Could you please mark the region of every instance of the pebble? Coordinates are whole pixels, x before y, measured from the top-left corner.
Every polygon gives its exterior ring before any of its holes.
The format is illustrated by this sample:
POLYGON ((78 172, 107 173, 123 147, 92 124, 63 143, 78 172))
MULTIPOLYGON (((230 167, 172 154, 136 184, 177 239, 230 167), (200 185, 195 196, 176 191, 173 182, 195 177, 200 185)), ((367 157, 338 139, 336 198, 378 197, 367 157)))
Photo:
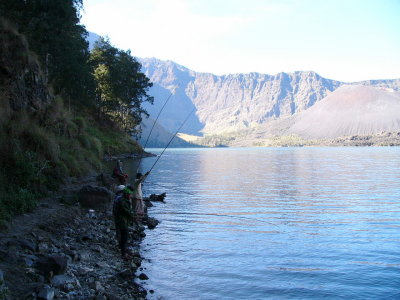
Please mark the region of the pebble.
MULTIPOLYGON (((79 208, 69 207, 71 220, 67 222, 68 216, 63 216, 62 220, 57 220, 57 216, 49 216, 46 220, 35 227, 26 235, 35 241, 18 237, 22 241, 7 249, 7 253, 16 257, 20 262, 24 262, 26 266, 21 272, 27 286, 34 286, 40 283, 41 289, 30 292, 33 298, 49 300, 55 299, 146 299, 146 290, 138 287, 132 283, 137 269, 141 264, 142 260, 139 249, 141 238, 145 236, 143 225, 131 227, 131 236, 135 237, 130 248, 133 257, 132 261, 128 262, 122 260, 115 240, 114 221, 111 213, 96 212, 96 218, 84 216, 86 212, 79 213, 79 208), (50 270, 42 259, 46 257, 55 257, 61 265, 57 265, 58 269, 50 270), (42 272, 46 275, 41 276, 36 266, 36 261, 41 261, 42 272), (65 263, 67 269, 64 269, 61 263, 65 263)), ((141 273, 138 279, 149 280, 147 274, 141 273)), ((0 269, 0 282, 3 273, 0 269)), ((0 241, 0 254, 2 250, 0 241)), ((11 258, 8 264, 12 264, 11 258)))

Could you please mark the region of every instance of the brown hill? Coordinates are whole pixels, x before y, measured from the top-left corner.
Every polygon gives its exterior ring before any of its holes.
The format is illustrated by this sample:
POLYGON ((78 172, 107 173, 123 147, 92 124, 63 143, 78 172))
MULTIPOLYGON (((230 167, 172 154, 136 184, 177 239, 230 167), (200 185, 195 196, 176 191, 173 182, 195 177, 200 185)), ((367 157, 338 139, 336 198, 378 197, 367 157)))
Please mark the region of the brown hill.
POLYGON ((363 135, 371 135, 383 132, 389 132, 400 131, 400 93, 389 89, 360 85, 347 85, 339 88, 317 103, 312 107, 298 114, 287 132, 297 134, 305 138, 312 138, 316 139, 325 138, 334 138, 346 136, 363 135))

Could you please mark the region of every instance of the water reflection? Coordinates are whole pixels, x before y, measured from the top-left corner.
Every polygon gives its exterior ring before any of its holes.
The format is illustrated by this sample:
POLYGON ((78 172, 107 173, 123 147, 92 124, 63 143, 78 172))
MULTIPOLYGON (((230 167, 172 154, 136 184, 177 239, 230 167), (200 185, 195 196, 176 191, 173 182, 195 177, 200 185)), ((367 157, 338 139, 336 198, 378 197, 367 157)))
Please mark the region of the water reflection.
MULTIPOLYGON (((166 299, 274 299, 285 298, 308 299, 332 298, 361 299, 377 299, 396 293, 400 284, 400 270, 398 263, 400 237, 397 232, 400 225, 400 148, 270 148, 266 149, 193 149, 167 150, 148 180, 171 188, 170 190, 149 184, 145 188, 148 193, 167 191, 167 204, 158 203, 151 211, 162 222, 156 230, 147 232, 145 256, 151 258, 151 263, 145 264, 150 279, 146 284, 157 292, 153 298, 162 297, 166 299)), ((142 160, 144 171, 152 165, 154 157, 142 160)))

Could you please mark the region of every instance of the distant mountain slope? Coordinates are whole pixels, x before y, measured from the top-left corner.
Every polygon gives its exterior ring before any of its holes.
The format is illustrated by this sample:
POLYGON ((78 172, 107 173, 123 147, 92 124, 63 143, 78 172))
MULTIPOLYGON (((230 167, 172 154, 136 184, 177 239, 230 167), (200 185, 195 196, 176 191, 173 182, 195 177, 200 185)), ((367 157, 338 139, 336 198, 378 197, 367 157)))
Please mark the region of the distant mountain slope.
MULTIPOLYGON (((169 132, 164 128, 160 125, 156 123, 150 135, 150 132, 155 120, 148 118, 143 120, 141 125, 142 129, 142 133, 139 142, 143 147, 146 143, 146 148, 163 148, 167 146, 172 137, 174 133, 169 132)), ((169 147, 193 147, 193 145, 176 136, 172 141, 169 147)))
POLYGON ((400 93, 392 90, 361 85, 357 85, 351 86, 347 85, 339 88, 315 105, 297 116, 297 119, 287 132, 294 133, 306 138, 334 138, 346 136, 361 135, 371 135, 383 132, 389 132, 400 131, 400 93))
POLYGON ((101 38, 100 37, 100 36, 95 33, 91 32, 88 32, 88 35, 86 39, 89 44, 89 49, 92 50, 96 41, 101 38))
MULTIPOLYGON (((171 92, 174 93, 160 118, 159 123, 172 132, 178 128, 191 110, 195 107, 196 112, 182 129, 182 133, 195 134, 219 134, 249 128, 268 123, 276 119, 286 118, 309 108, 345 83, 324 78, 313 72, 309 71, 305 72, 281 73, 274 75, 258 74, 260 73, 236 74, 218 76, 206 73, 197 73, 170 61, 163 61, 153 58, 149 59, 139 59, 142 64, 142 71, 155 83, 150 93, 155 96, 155 106, 146 106, 152 117, 157 114, 171 92)), ((400 90, 400 79, 394 80, 374 80, 362 82, 357 84, 376 86, 400 90)))

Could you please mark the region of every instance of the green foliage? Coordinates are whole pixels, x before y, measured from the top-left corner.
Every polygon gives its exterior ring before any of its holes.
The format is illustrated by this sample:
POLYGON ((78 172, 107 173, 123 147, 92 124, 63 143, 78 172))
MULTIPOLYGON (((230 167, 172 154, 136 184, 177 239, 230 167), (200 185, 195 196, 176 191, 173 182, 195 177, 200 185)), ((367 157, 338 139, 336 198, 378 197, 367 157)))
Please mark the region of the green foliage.
POLYGON ((313 141, 309 140, 306 140, 297 135, 293 134, 292 135, 284 136, 275 136, 271 138, 262 140, 263 141, 258 141, 252 145, 255 145, 253 146, 270 147, 298 147, 307 146, 311 145, 313 141))
POLYGON ((0 220, 9 220, 13 215, 23 213, 32 210, 36 205, 36 200, 40 195, 39 186, 45 182, 45 178, 44 171, 49 167, 48 162, 39 158, 36 153, 28 151, 29 152, 15 151, 10 154, 7 160, 2 162, 1 166, 0 189, 0 220))
MULTIPOLYGON (((116 129, 107 127, 100 128, 100 127, 91 125, 93 126, 88 126, 87 131, 90 135, 98 140, 102 148, 103 153, 113 154, 124 153, 141 152, 142 150, 141 146, 137 142, 133 141, 129 135, 123 133, 116 129)), ((98 149, 97 152, 101 149, 98 149)))
POLYGON ((37 199, 42 196, 49 190, 57 189, 59 184, 68 176, 79 176, 94 170, 101 170, 104 166, 103 159, 105 151, 112 154, 140 152, 141 148, 127 133, 132 127, 140 122, 142 113, 146 113, 141 106, 144 101, 154 101, 147 93, 152 84, 146 76, 140 72, 141 65, 132 57, 130 51, 123 51, 112 46, 108 41, 102 40, 91 55, 85 38, 87 33, 84 27, 79 23, 82 0, 16 0, 8 1, 0 0, 0 49, 2 54, 0 61, 0 221, 9 219, 16 214, 28 211, 35 207, 37 199), (16 28, 6 28, 3 17, 8 19, 16 28), (10 77, 12 70, 19 70, 10 77))
POLYGON ((84 118, 81 116, 76 117, 74 120, 73 120, 76 125, 78 129, 78 135, 80 135, 86 128, 86 122, 84 118))
POLYGON ((87 32, 85 28, 79 23, 80 19, 79 11, 82 6, 82 0, 14 0, 10 1, 0 1, 0 10, 1 14, 13 23, 17 27, 18 31, 24 34, 27 38, 31 50, 35 52, 38 57, 41 64, 47 81, 52 84, 55 93, 64 95, 69 99, 76 100, 80 99, 79 104, 88 105, 93 96, 94 84, 90 67, 87 63, 89 56, 88 44, 85 39, 87 32))
POLYGON ((118 125, 119 128, 127 132, 131 132, 132 128, 141 123, 143 113, 147 116, 147 112, 142 108, 142 103, 146 101, 152 103, 154 99, 147 94, 148 90, 152 85, 149 80, 140 70, 141 66, 131 54, 129 50, 125 51, 113 47, 108 40, 101 38, 96 44, 92 51, 90 61, 93 67, 93 74, 96 84, 96 91, 97 107, 99 112, 107 116, 118 125))
POLYGON ((213 135, 209 135, 194 141, 193 142, 193 143, 204 146, 211 147, 221 147, 228 146, 230 142, 234 141, 236 137, 237 136, 233 133, 228 133, 230 134, 213 135))

